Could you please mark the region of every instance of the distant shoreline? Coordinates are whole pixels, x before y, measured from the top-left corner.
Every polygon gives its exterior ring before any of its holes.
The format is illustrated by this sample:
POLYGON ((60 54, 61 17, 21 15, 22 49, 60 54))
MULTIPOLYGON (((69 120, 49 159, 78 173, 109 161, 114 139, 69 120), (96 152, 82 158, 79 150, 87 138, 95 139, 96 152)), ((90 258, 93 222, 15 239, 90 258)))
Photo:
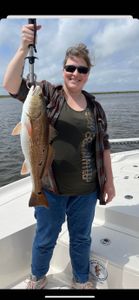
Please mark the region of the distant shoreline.
POLYGON ((0 98, 9 98, 11 96, 9 95, 0 95, 0 98))
MULTIPOLYGON (((135 91, 136 90, 131 91, 133 90, 129 91, 112 91, 98 92, 93 92, 90 94, 114 94, 129 93, 139 93, 139 90, 135 91)), ((12 96, 9 95, 0 95, 0 98, 8 98, 12 96)))
POLYGON ((118 94, 121 93, 119 94, 124 93, 139 93, 139 91, 134 91, 136 90, 132 91, 133 90, 129 91, 115 91, 101 92, 93 92, 93 94, 118 94))

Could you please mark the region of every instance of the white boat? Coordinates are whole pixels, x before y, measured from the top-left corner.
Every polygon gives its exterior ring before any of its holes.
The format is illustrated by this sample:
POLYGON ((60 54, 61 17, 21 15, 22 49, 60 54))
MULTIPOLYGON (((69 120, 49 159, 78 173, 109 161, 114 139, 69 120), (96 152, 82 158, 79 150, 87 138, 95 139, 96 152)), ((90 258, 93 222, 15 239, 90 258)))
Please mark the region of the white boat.
MULTIPOLYGON (((126 151, 111 154, 114 179, 116 190, 116 196, 111 203, 105 206, 97 205, 95 217, 92 227, 92 243, 90 255, 90 275, 95 283, 97 289, 139 289, 139 149, 126 151)), ((36 225, 34 215, 34 208, 28 208, 28 202, 31 191, 31 181, 30 176, 0 188, 0 257, 0 289, 25 289, 27 280, 30 273, 31 253, 32 243, 36 225)), ((54 251, 48 276, 48 282, 47 289, 70 289, 72 276, 68 247, 69 240, 66 221, 63 226, 54 251)), ((119 140, 110 140, 111 143, 138 143, 139 139, 121 139, 119 140)))

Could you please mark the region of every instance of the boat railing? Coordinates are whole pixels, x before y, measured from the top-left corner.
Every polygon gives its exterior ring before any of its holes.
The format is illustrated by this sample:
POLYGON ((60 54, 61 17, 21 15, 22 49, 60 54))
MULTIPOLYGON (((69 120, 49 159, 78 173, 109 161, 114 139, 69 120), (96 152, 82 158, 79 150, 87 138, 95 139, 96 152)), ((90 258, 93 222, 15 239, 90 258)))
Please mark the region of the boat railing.
POLYGON ((122 144, 120 145, 125 144, 138 144, 139 142, 139 138, 121 138, 119 139, 109 139, 110 144, 122 144))

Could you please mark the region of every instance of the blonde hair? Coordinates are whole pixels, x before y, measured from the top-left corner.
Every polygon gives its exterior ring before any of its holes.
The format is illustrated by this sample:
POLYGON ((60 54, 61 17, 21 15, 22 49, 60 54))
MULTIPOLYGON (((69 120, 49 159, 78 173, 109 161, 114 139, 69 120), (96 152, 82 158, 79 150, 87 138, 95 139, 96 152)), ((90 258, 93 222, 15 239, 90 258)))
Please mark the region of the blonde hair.
POLYGON ((68 58, 72 58, 73 56, 80 57, 84 59, 90 71, 91 66, 93 66, 91 62, 91 60, 89 56, 89 50, 88 50, 86 45, 82 43, 79 43, 79 44, 72 47, 69 47, 66 52, 65 57, 63 64, 64 67, 66 63, 68 59, 68 58))

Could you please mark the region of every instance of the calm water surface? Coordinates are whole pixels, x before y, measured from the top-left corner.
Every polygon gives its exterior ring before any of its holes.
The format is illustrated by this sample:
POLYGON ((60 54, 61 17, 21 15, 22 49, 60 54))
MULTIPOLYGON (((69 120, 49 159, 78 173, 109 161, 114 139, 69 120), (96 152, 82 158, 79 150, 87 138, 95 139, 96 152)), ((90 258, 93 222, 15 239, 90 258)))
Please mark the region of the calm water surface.
MULTIPOLYGON (((0 137, 1 135, 0 144, 0 186, 3 186, 16 180, 23 178, 20 174, 21 167, 24 159, 21 149, 19 136, 11 136, 11 132, 15 126, 20 120, 22 108, 22 103, 16 99, 10 98, 4 99, 0 99, 0 137)), ((110 138, 122 138, 139 137, 139 93, 116 93, 114 94, 97 94, 96 98, 101 104, 105 110, 108 122, 108 130, 110 138)), ((112 146, 111 152, 124 151, 133 149, 137 149, 138 145, 124 145, 112 146)))

